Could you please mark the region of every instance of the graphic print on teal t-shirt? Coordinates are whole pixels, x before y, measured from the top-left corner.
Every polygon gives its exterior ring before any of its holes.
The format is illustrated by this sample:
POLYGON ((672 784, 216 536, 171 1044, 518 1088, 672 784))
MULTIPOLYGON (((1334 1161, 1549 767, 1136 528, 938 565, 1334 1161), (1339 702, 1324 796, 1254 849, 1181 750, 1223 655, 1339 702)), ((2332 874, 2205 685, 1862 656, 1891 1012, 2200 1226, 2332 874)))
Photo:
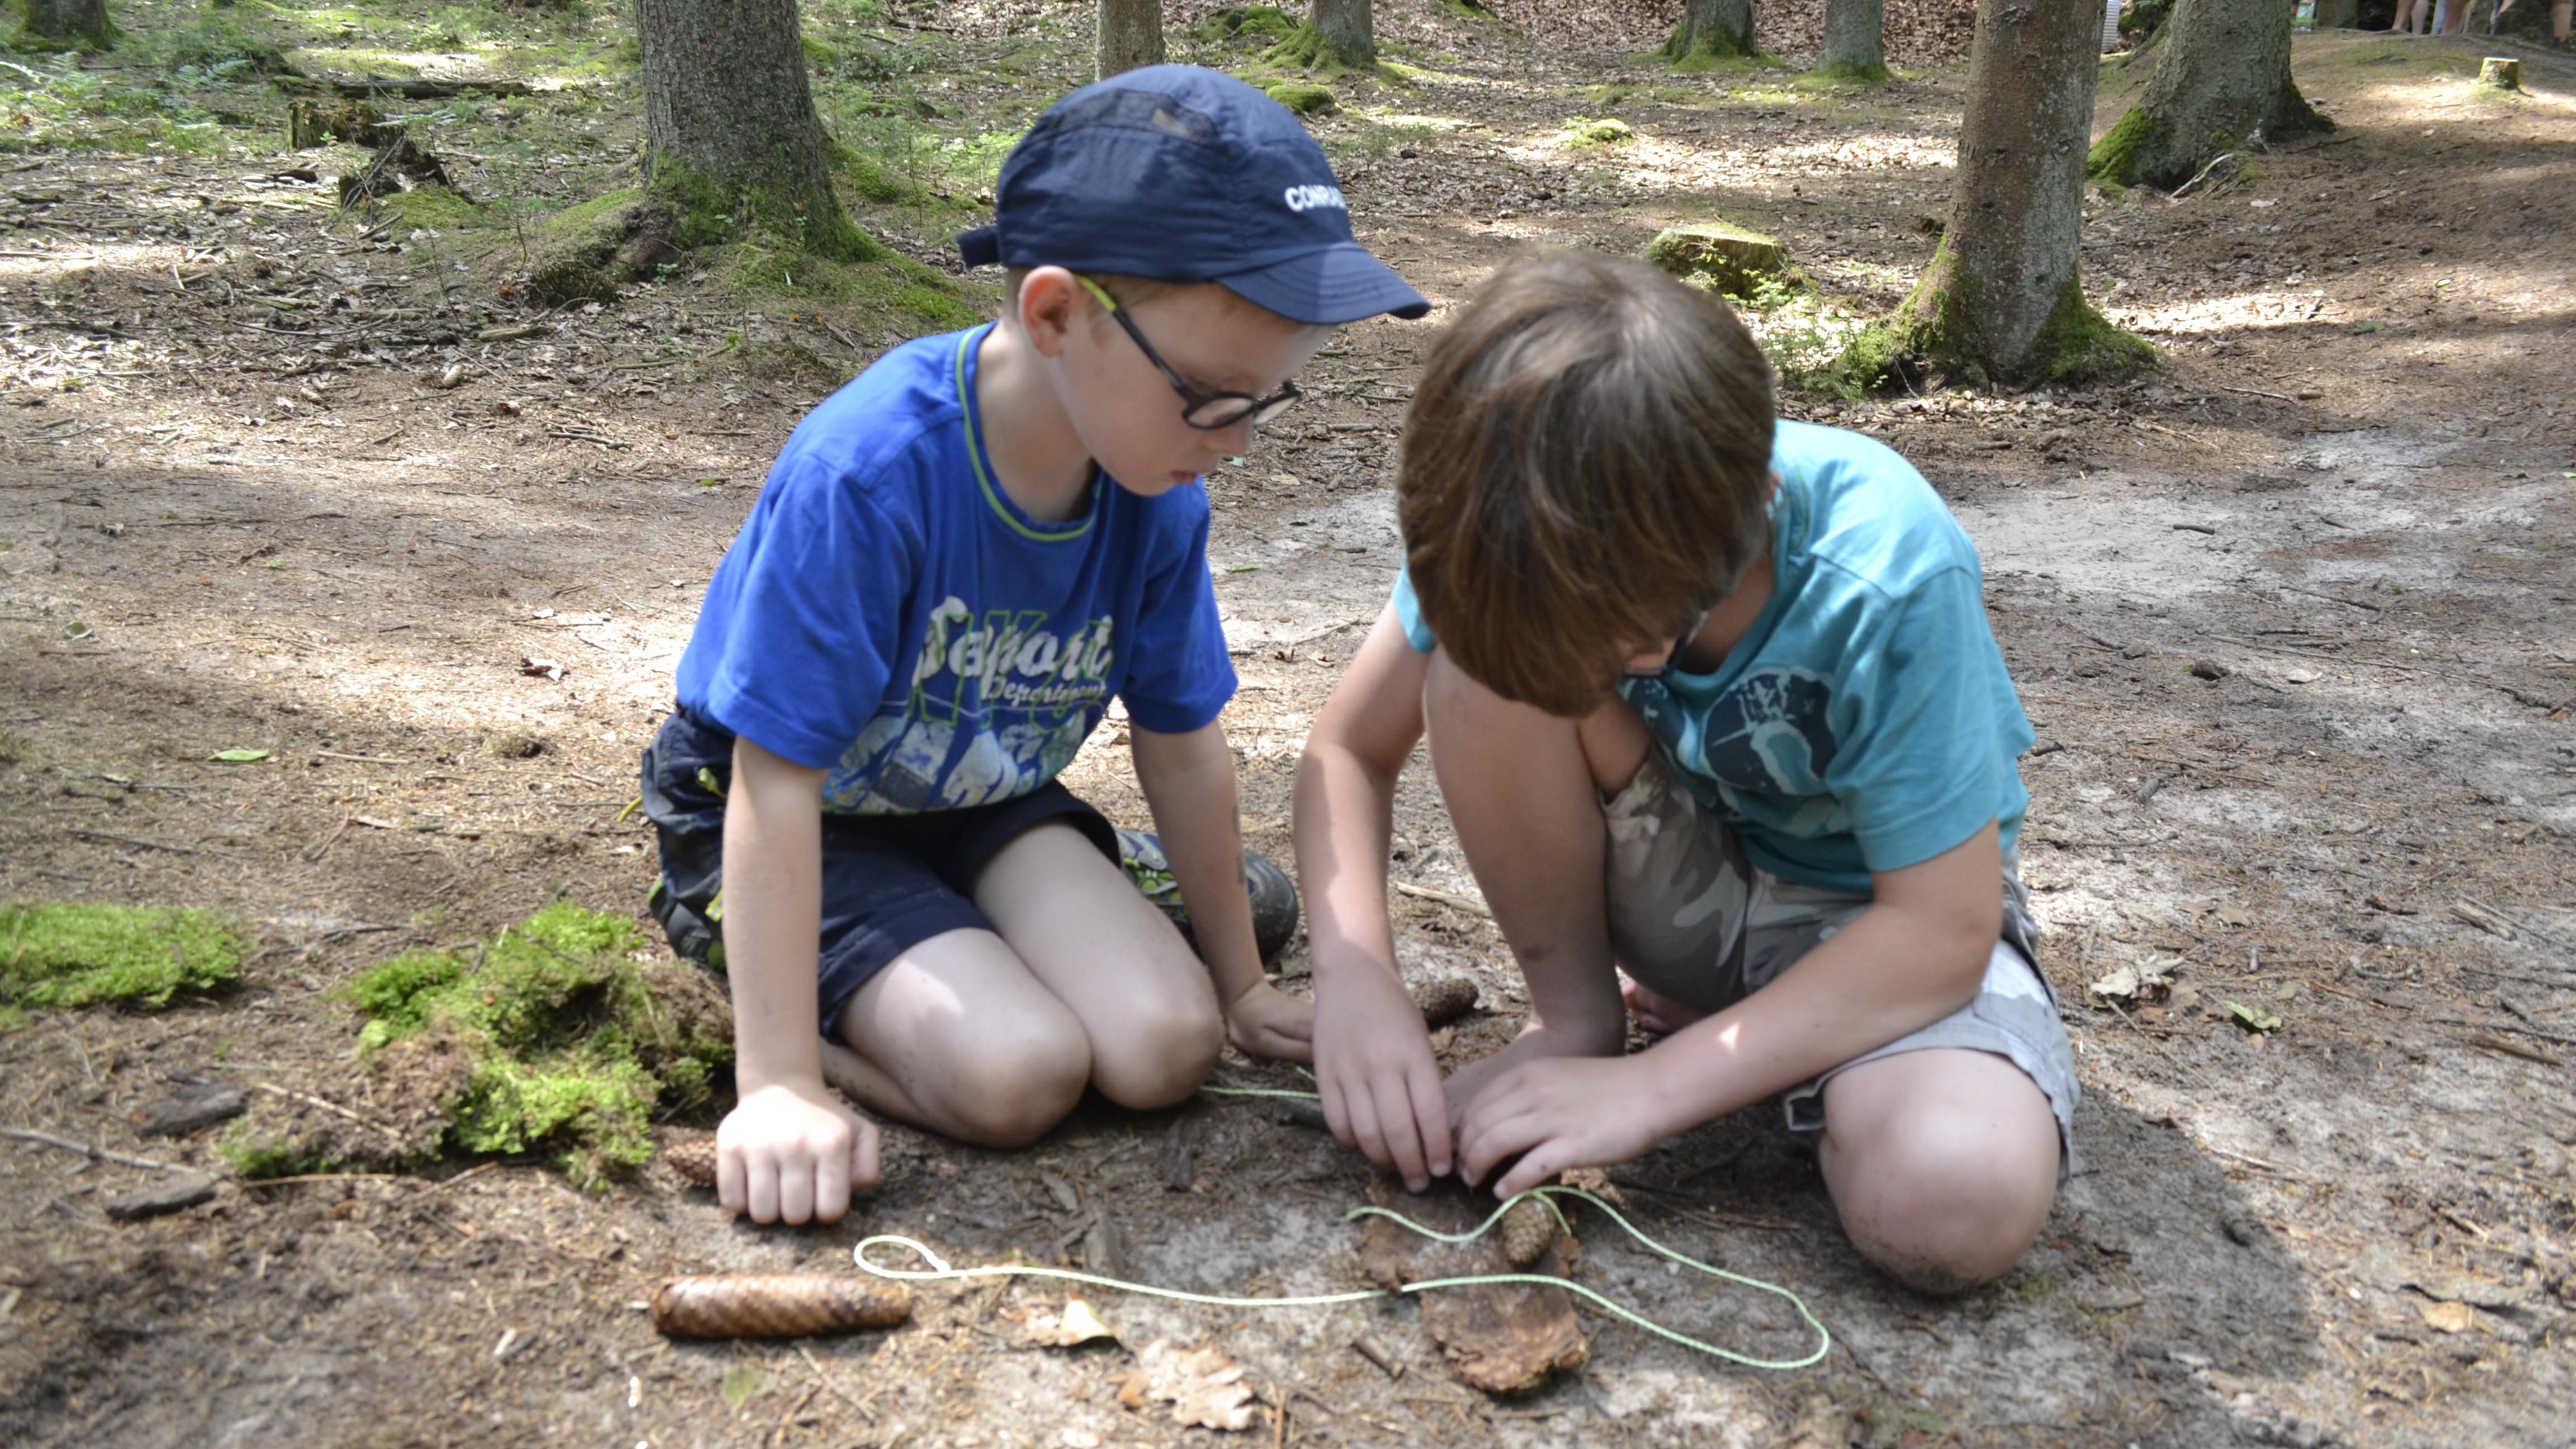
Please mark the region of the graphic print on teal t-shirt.
POLYGON ((1209 509, 1199 484, 1142 498, 1097 475, 1083 514, 1058 523, 1033 520, 1001 490, 988 465, 974 399, 975 357, 989 327, 900 346, 816 409, 790 436, 754 509, 717 570, 677 678, 679 701, 693 713, 797 763, 825 770, 824 806, 837 814, 903 814, 995 803, 1034 791, 1063 770, 1115 696, 1141 728, 1180 733, 1213 720, 1235 686, 1204 556, 1209 509))
MULTIPOLYGON (((1842 430, 1785 421, 1778 423, 1772 467, 1783 480, 1772 510, 1774 591, 1750 627, 1715 672, 1622 679, 1617 690, 1648 725, 1666 767, 1736 833, 1753 862, 1789 880, 1838 890, 1867 891, 1871 874, 1927 861, 1998 820, 2005 850, 2012 849, 2029 800, 2015 761, 2034 742, 1983 609, 1981 572, 1973 546, 1919 472, 1882 444, 1842 430)), ((1392 601, 1414 649, 1434 647, 1408 578, 1399 575, 1392 601)))

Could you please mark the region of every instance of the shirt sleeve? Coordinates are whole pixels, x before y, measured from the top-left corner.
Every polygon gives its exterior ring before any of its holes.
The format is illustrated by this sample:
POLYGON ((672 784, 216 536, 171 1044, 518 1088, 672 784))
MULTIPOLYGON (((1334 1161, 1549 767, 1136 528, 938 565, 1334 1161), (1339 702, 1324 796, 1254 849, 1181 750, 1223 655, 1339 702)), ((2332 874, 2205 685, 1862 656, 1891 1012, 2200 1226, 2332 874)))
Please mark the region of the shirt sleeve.
POLYGON ((1836 756, 1824 783, 1844 808, 1868 870, 1876 874, 1918 864, 1957 846, 2001 814, 2014 765, 1995 706, 1995 674, 2002 666, 1986 624, 1977 578, 1972 570, 1952 568, 1937 574, 1881 611, 1876 624, 1855 641, 1835 697, 1836 756))
POLYGON ((898 658, 903 609, 920 566, 917 535, 901 527, 869 492, 808 457, 775 470, 751 518, 719 566, 679 673, 680 699, 728 730, 802 766, 825 769, 835 765, 879 708, 898 658))
POLYGON ((1408 570, 1400 569, 1390 599, 1410 647, 1417 653, 1431 653, 1436 646, 1436 639, 1422 616, 1419 600, 1410 581, 1408 570))
POLYGON ((1136 725, 1160 733, 1183 733, 1203 727, 1218 716, 1235 691, 1237 679, 1231 663, 1206 558, 1209 514, 1204 505, 1197 509, 1178 561, 1146 581, 1132 639, 1119 647, 1127 652, 1127 668, 1119 693, 1136 725))

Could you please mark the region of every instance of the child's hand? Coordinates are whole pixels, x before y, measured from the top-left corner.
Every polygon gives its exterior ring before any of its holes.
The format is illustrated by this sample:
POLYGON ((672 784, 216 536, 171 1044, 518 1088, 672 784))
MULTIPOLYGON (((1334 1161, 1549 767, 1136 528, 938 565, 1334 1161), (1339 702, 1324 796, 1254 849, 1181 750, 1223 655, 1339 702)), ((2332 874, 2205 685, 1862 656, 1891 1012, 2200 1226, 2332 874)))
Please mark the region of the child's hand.
POLYGON ((1560 1057, 1523 1062, 1486 1084, 1468 1104, 1459 1131, 1461 1174, 1472 1185, 1495 1167, 1517 1155, 1519 1161, 1492 1187, 1497 1197, 1506 1197, 1549 1180, 1564 1169, 1613 1165, 1641 1154, 1667 1135, 1651 1113, 1656 1090, 1644 1057, 1560 1057))
POLYGON ((1412 1192, 1427 1188, 1432 1177, 1447 1175, 1452 1163, 1450 1118, 1440 1076, 1418 1008, 1391 972, 1354 969, 1336 978, 1330 1008, 1318 1010, 1315 1026, 1317 1081, 1328 1126, 1344 1145, 1357 1147, 1375 1164, 1398 1171, 1412 1192))
POLYGON ((730 1213, 747 1213, 758 1223, 836 1222, 846 1213, 852 1191, 874 1187, 878 1177, 878 1132, 874 1125, 850 1110, 819 1079, 808 1083, 777 1083, 751 1091, 724 1120, 717 1131, 719 1201, 730 1213))
POLYGON ((1314 1007, 1309 1000, 1287 994, 1263 979, 1225 1007, 1229 1039, 1238 1049, 1257 1057, 1304 1062, 1313 1061, 1314 1007))

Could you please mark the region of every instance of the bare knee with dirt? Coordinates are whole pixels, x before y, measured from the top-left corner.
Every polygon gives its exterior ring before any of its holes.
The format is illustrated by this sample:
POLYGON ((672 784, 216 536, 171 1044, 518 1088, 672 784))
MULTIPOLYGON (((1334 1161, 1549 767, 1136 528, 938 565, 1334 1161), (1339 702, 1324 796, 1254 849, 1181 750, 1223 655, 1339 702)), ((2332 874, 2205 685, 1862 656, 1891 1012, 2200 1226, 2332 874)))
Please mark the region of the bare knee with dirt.
POLYGON ((1863 1062, 1836 1075, 1825 1087, 1826 1129, 1820 1144, 1820 1164, 1847 1234, 1862 1254, 1887 1275, 1923 1293, 1964 1292, 2005 1274, 2035 1240, 2053 1205, 2060 1166, 2060 1131, 2049 1100, 2035 1082, 2004 1056, 1979 1051, 1925 1050, 1863 1062))

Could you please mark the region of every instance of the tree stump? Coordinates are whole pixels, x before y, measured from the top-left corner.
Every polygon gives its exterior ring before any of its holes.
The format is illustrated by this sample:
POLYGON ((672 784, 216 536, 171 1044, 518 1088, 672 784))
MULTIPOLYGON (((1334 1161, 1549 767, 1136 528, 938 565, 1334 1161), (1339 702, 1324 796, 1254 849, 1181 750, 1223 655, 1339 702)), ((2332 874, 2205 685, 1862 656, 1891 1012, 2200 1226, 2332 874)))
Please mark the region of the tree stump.
POLYGON ((2521 62, 2519 58, 2505 57, 2484 57, 2477 82, 2481 86, 2510 91, 2521 91, 2521 62))

